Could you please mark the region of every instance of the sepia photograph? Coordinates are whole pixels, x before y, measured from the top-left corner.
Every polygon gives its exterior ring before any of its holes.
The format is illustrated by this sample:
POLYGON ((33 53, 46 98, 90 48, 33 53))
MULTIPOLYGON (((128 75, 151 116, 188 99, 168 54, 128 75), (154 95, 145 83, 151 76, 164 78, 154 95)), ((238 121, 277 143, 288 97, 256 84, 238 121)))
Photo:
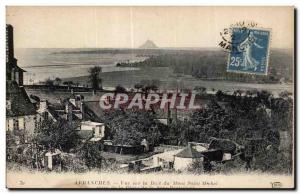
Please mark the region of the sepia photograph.
POLYGON ((295 8, 291 6, 6 6, 6 187, 10 189, 217 189, 295 189, 295 184, 295 52, 295 8))

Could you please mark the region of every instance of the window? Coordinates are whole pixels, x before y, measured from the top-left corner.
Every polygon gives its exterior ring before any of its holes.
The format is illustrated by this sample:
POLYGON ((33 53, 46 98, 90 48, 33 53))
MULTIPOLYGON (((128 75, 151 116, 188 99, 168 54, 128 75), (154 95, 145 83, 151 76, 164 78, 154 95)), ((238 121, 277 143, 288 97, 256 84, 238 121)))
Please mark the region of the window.
POLYGON ((18 118, 18 126, 19 130, 24 130, 25 129, 25 125, 24 118, 18 118))
POLYGON ((17 70, 15 73, 15 81, 19 84, 20 84, 19 81, 19 72, 17 70))
POLYGON ((19 127, 18 123, 18 119, 14 119, 13 125, 14 127, 13 126, 14 130, 18 130, 19 128, 17 127, 19 127))
POLYGON ((14 122, 13 119, 9 119, 8 122, 8 129, 9 131, 13 131, 14 126, 14 122))
POLYGON ((34 124, 35 130, 38 126, 37 117, 35 115, 33 119, 34 119, 34 124))
POLYGON ((14 68, 12 68, 11 75, 11 80, 14 81, 15 79, 14 70, 15 72, 14 68))
POLYGON ((95 129, 95 136, 98 136, 96 137, 100 136, 100 131, 98 127, 95 129))
POLYGON ((11 101, 10 100, 6 100, 6 108, 7 110, 11 110, 11 101))

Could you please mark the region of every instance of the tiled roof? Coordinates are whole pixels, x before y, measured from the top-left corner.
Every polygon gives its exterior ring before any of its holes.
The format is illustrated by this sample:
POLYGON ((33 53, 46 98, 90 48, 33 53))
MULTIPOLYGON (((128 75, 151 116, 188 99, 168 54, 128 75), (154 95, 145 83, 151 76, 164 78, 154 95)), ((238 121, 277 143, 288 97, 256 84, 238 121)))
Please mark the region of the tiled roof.
POLYGON ((50 107, 55 110, 65 110, 65 106, 63 104, 59 103, 52 103, 46 102, 48 103, 48 107, 50 107))
POLYGON ((52 107, 49 103, 48 108, 48 110, 50 113, 56 120, 60 119, 60 117, 58 113, 56 111, 54 107, 52 107))
POLYGON ((180 152, 175 155, 176 157, 185 158, 199 158, 203 156, 202 154, 195 149, 190 145, 189 145, 186 147, 180 152))
POLYGON ((7 87, 6 98, 8 100, 10 100, 11 104, 11 108, 9 109, 6 108, 6 116, 9 117, 19 116, 32 115, 36 114, 36 110, 34 104, 32 104, 24 88, 17 85, 17 83, 13 82, 7 82, 6 87, 7 87))
POLYGON ((84 102, 83 105, 83 114, 84 114, 83 116, 85 120, 98 121, 101 117, 103 114, 103 110, 101 110, 98 102, 94 101, 92 102, 84 102))
MULTIPOLYGON (((65 117, 63 116, 67 114, 66 112, 58 112, 58 110, 64 110, 64 105, 58 103, 54 104, 50 104, 52 103, 47 102, 48 106, 48 110, 53 117, 57 120, 65 117)), ((81 120, 77 115, 72 112, 72 116, 73 120, 81 120)))

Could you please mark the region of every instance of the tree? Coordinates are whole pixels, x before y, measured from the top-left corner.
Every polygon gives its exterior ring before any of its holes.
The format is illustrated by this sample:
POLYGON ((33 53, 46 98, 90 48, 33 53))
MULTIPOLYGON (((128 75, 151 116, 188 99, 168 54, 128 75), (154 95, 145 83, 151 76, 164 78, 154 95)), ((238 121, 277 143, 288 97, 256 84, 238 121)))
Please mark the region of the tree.
POLYGON ((291 93, 286 90, 279 93, 279 95, 280 98, 287 98, 291 95, 293 95, 291 93))
POLYGON ((238 96, 241 97, 243 93, 243 91, 238 89, 239 90, 235 90, 233 94, 234 96, 238 96))
POLYGON ((85 164, 89 169, 94 168, 98 168, 100 169, 102 164, 103 156, 102 158, 99 144, 90 143, 86 143, 81 147, 80 148, 77 153, 84 162, 85 164))
POLYGON ((69 86, 74 85, 73 81, 64 81, 63 84, 69 86))
POLYGON ((175 137, 177 137, 177 145, 187 145, 188 142, 190 138, 189 137, 189 128, 190 122, 186 120, 182 121, 178 120, 176 122, 172 122, 169 127, 170 129, 170 131, 168 135, 175 137))
POLYGON ((54 88, 54 80, 53 80, 49 78, 45 80, 45 87, 46 85, 49 90, 53 90, 54 88))
POLYGON ((62 80, 58 77, 56 77, 54 81, 55 85, 59 86, 61 84, 62 80))
POLYGON ((247 97, 252 97, 255 93, 254 94, 252 90, 246 90, 245 94, 246 94, 247 97))
POLYGON ((219 101, 223 100, 223 99, 225 95, 223 91, 219 90, 216 92, 217 101, 218 100, 219 101))
POLYGON ((269 91, 263 90, 262 91, 258 91, 257 94, 257 99, 262 103, 268 106, 269 104, 270 106, 270 101, 272 97, 272 95, 269 91))
POLYGON ((149 93, 150 90, 155 91, 157 91, 159 89, 160 81, 161 80, 154 79, 152 80, 141 80, 141 82, 135 85, 136 90, 137 89, 136 86, 144 92, 147 93, 149 93))
POLYGON ((100 77, 100 73, 102 72, 102 68, 99 66, 94 66, 89 69, 89 78, 88 76, 89 81, 91 84, 93 89, 96 90, 102 89, 102 79, 100 77))
POLYGON ((116 110, 105 113, 102 118, 110 130, 112 138, 114 144, 129 145, 135 146, 136 145, 140 145, 143 139, 145 139, 151 144, 157 144, 160 139, 161 135, 157 124, 154 119, 154 117, 151 112, 146 111, 134 110, 123 111, 121 110, 116 110))
POLYGON ((123 86, 119 85, 118 84, 115 88, 115 92, 118 93, 125 93, 126 91, 126 90, 123 86))
POLYGON ((158 90, 161 83, 160 80, 156 79, 152 79, 154 80, 151 80, 150 85, 150 89, 153 91, 157 91, 158 90))
POLYGON ((142 90, 143 86, 141 83, 138 83, 134 85, 134 88, 138 91, 140 91, 141 88, 142 90))
POLYGON ((196 174, 200 174, 204 173, 203 163, 204 162, 199 159, 197 158, 193 160, 191 164, 188 165, 188 169, 187 169, 188 171, 196 174))
POLYGON ((43 145, 48 148, 58 148, 64 151, 68 151, 72 148, 76 146, 79 141, 79 137, 74 129, 71 125, 69 125, 67 121, 62 119, 55 122, 52 120, 45 119, 45 120, 39 123, 35 133, 34 141, 36 141, 39 145, 43 145))
POLYGON ((51 88, 52 87, 54 86, 54 81, 49 78, 45 80, 45 85, 51 88))
POLYGON ((209 143, 210 137, 219 137, 222 132, 224 131, 228 131, 233 134, 235 133, 236 127, 233 117, 215 102, 214 101, 210 104, 209 104, 207 108, 201 109, 196 111, 191 114, 189 127, 187 128, 188 132, 187 131, 186 137, 188 141, 205 142, 209 143))
POLYGON ((284 153, 282 152, 278 152, 278 150, 272 147, 260 153, 255 155, 254 158, 253 165, 253 169, 258 170, 258 169, 264 171, 262 172, 281 173, 291 173, 292 171, 292 161, 290 158, 286 157, 284 153))

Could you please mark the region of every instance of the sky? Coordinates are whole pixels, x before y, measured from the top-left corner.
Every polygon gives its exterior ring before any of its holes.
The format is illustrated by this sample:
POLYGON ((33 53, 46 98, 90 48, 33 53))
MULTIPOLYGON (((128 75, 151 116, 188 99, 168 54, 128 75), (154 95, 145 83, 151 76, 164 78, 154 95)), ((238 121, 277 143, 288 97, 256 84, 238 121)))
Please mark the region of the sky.
POLYGON ((257 23, 260 28, 266 28, 271 29, 272 36, 271 41, 271 48, 293 48, 294 42, 294 7, 36 7, 8 6, 6 10, 6 23, 14 25, 14 40, 15 48, 136 48, 143 44, 147 39, 151 40, 159 47, 218 47, 218 44, 221 40, 220 32, 224 29, 237 22, 244 21, 248 22, 252 21, 257 23))

